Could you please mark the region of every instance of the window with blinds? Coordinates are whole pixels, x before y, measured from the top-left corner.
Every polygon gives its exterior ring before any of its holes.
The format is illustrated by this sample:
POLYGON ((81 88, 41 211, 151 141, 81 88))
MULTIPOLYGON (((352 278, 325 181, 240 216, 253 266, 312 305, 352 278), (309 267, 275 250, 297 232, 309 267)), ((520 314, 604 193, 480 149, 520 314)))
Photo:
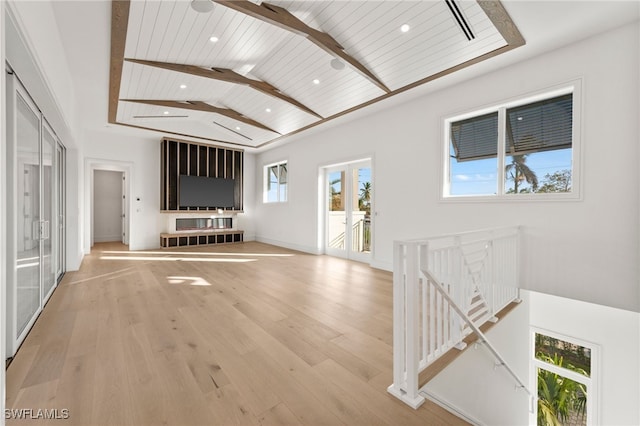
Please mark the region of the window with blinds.
POLYGON ((575 186, 574 177, 575 137, 574 133, 576 112, 574 108, 575 89, 563 93, 537 98, 531 101, 499 105, 489 111, 485 110, 477 115, 468 115, 461 119, 446 119, 448 160, 445 165, 445 183, 442 194, 446 197, 494 195, 512 196, 516 194, 573 193, 575 186))

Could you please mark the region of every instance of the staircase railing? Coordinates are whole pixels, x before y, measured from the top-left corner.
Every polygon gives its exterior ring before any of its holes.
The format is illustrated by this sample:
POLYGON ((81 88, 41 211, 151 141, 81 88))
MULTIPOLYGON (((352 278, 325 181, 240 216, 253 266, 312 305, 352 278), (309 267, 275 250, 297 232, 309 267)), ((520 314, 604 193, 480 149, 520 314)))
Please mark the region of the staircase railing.
POLYGON ((389 392, 414 408, 419 407, 425 400, 419 390, 419 373, 452 348, 463 349, 465 345, 463 340, 469 333, 476 333, 498 360, 498 365, 507 367, 507 371, 514 376, 518 387, 522 387, 530 393, 524 384, 515 374, 481 332, 479 327, 487 321, 497 321, 495 314, 511 303, 519 299, 518 280, 518 228, 511 227, 444 236, 420 240, 394 242, 394 364, 393 371, 394 383, 388 388, 389 392))

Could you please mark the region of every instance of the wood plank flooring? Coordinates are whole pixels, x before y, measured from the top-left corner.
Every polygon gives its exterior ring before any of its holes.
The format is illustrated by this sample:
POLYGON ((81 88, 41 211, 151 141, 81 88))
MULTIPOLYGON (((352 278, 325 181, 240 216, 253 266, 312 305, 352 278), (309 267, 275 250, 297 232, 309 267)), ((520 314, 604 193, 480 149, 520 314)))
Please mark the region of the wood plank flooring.
MULTIPOLYGON (((415 411, 385 392, 392 379, 392 275, 363 264, 325 256, 315 256, 253 242, 240 244, 127 253, 123 245, 97 244, 77 272, 67 273, 7 371, 7 409, 69 409, 69 419, 31 421, 38 424, 91 425, 458 425, 467 424, 429 401, 415 411)), ((8 425, 31 424, 26 420, 7 420, 8 425)))

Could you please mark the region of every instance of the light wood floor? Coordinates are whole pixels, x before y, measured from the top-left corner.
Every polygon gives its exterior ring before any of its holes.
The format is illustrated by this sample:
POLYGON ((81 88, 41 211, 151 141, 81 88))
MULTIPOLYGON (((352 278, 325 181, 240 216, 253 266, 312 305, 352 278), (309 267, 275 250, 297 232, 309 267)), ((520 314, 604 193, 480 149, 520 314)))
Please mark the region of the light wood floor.
MULTIPOLYGON (((243 244, 149 252, 123 252, 124 246, 104 244, 96 245, 78 272, 67 273, 7 371, 7 408, 69 409, 69 419, 50 422, 59 425, 259 425, 293 424, 320 425, 458 425, 466 423, 428 402, 415 412, 385 392, 392 379, 392 274, 333 257, 308 255, 258 243, 243 244)), ((27 424, 27 421, 8 420, 8 424, 27 424)))

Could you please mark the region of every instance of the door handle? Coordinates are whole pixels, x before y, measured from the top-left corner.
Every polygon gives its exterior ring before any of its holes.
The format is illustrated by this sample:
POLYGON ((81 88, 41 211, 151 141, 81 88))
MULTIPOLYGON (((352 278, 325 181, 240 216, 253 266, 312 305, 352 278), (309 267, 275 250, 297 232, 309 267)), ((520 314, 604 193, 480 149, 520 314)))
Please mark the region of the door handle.
POLYGON ((48 221, 42 220, 38 222, 37 222, 39 226, 38 227, 38 239, 42 240, 46 240, 50 238, 50 222, 48 221))

